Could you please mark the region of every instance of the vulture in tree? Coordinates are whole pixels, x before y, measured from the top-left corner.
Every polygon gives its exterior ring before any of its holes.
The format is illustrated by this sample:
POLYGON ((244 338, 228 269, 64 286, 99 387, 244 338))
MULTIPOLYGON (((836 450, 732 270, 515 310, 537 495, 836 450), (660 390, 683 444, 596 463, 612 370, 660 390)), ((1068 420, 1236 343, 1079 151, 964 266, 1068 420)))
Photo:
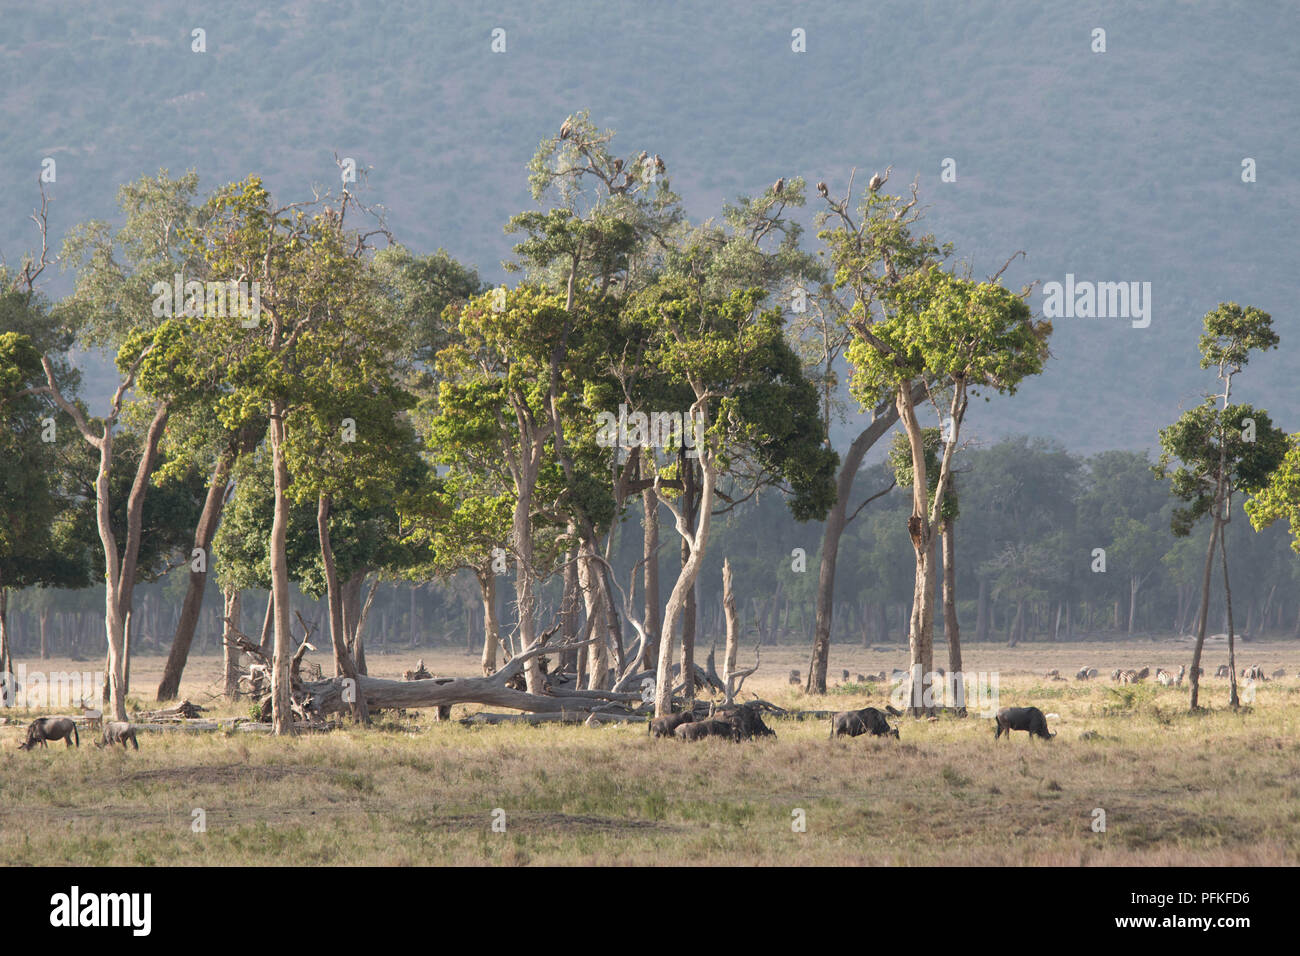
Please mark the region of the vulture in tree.
POLYGON ((569 119, 566 118, 560 130, 560 139, 564 140, 568 139, 572 132, 572 127, 569 119))
POLYGON ((868 187, 871 192, 876 192, 885 181, 883 177, 877 172, 873 176, 869 182, 868 187))
POLYGON ((781 177, 773 184, 772 189, 775 194, 779 195, 785 185, 785 181, 783 177, 781 177))
POLYGON ((822 197, 828 198, 828 189, 827 184, 823 181, 819 181, 816 186, 817 190, 822 197))
POLYGON ((654 158, 654 162, 656 170, 661 173, 666 170, 665 164, 659 154, 655 154, 654 158))
POLYGON ((613 161, 613 168, 616 174, 621 170, 624 164, 624 160, 620 158, 615 158, 613 161))

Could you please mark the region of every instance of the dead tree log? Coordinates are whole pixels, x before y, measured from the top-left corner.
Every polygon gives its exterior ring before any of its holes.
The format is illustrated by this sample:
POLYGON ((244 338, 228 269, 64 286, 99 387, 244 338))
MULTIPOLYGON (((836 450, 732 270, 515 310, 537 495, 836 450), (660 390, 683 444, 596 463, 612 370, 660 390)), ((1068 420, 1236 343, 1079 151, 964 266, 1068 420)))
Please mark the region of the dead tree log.
MULTIPOLYGON (((594 641, 604 639, 604 635, 581 642, 548 645, 544 642, 558 629, 558 625, 540 637, 535 646, 517 655, 490 677, 438 678, 408 681, 388 680, 359 675, 357 679, 357 692, 364 696, 368 707, 384 709, 434 707, 458 704, 483 704, 534 713, 572 714, 585 716, 602 705, 622 703, 632 706, 641 704, 640 694, 609 691, 568 690, 562 695, 549 696, 511 689, 507 684, 518 675, 523 673, 528 662, 542 655, 554 655, 594 641)), ((317 717, 346 710, 349 706, 343 699, 344 681, 335 677, 303 684, 304 707, 317 717)))

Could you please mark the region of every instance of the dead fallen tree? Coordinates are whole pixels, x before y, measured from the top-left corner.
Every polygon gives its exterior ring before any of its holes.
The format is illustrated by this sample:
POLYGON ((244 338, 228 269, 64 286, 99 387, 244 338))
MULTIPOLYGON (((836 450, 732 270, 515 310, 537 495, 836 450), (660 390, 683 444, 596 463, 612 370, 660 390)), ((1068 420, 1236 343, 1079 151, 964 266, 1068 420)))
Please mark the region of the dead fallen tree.
POLYGON ((303 709, 317 719, 350 710, 353 693, 362 694, 369 709, 406 709, 440 707, 458 704, 481 704, 537 714, 571 715, 584 719, 594 711, 605 709, 631 714, 643 704, 640 694, 626 692, 568 689, 553 695, 532 694, 507 686, 520 675, 530 660, 545 655, 557 655, 591 643, 598 638, 547 645, 545 641, 558 630, 558 626, 545 633, 534 647, 518 654, 490 677, 437 677, 415 680, 391 680, 359 675, 354 688, 344 677, 301 683, 303 709))

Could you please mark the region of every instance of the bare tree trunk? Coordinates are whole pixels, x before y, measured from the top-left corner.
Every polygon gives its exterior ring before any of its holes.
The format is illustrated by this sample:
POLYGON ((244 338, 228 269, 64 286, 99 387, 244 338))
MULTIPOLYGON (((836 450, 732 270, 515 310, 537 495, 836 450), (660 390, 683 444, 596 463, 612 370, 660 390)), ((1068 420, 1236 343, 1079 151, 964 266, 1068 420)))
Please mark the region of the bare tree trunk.
MULTIPOLYGON (((683 695, 687 701, 693 701, 695 696, 694 659, 697 601, 697 590, 694 583, 686 592, 682 623, 682 661, 683 695)), ((684 488, 682 502, 683 511, 688 527, 695 524, 695 462, 687 458, 683 449, 680 462, 684 488)), ((683 568, 689 563, 691 549, 687 539, 683 537, 681 543, 681 559, 683 568)))
POLYGON ((273 654, 274 602, 274 595, 269 590, 259 644, 260 648, 265 655, 269 657, 273 654))
POLYGON ((242 601, 241 593, 237 588, 227 587, 224 593, 223 635, 224 695, 231 702, 239 697, 239 681, 241 670, 239 665, 240 651, 235 643, 236 637, 233 631, 241 629, 242 601))
MULTIPOLYGON (((710 533, 716 474, 711 452, 707 448, 699 450, 703 475, 695 526, 690 528, 680 511, 675 514, 678 531, 683 537, 690 536, 693 544, 688 562, 681 570, 668 598, 661 627, 657 668, 655 710, 656 716, 663 716, 672 712, 672 656, 673 640, 678 618, 684 609, 688 592, 694 588, 710 533)), ((702 404, 702 390, 697 389, 697 404, 702 404)))
MULTIPOLYGON (((48 607, 42 607, 39 618, 40 648, 40 655, 43 660, 49 658, 48 627, 49 611, 48 607)), ((0 664, 0 671, 4 670, 3 664, 0 664)))
MULTIPOLYGON (((645 489, 642 494, 644 514, 643 541, 644 577, 645 629, 647 637, 641 665, 646 668, 653 667, 658 655, 657 641, 661 628, 659 570, 659 501, 655 490, 652 486, 645 489)), ((651 459, 649 453, 644 452, 643 462, 651 459)))
POLYGON ((497 645, 499 641, 499 625, 497 617, 495 573, 489 565, 476 572, 481 592, 484 622, 483 645, 481 664, 485 676, 491 676, 497 670, 497 645))
POLYGON ((1240 708, 1235 660, 1233 613, 1229 576, 1228 561, 1226 555, 1226 542, 1225 523, 1220 524, 1219 528, 1220 538, 1220 556, 1224 581, 1229 655, 1230 705, 1234 711, 1240 708))
POLYGON ((8 588, 0 586, 0 677, 13 673, 13 666, 11 645, 11 638, 8 621, 8 588))
POLYGON ((724 686, 730 686, 730 677, 736 672, 740 630, 740 622, 733 590, 733 577, 729 560, 724 558, 723 571, 723 606, 726 625, 726 638, 724 658, 723 679, 724 686))
POLYGON ((956 609, 955 582, 955 555, 954 522, 952 517, 944 518, 942 527, 943 583, 943 604, 945 635, 948 647, 950 680, 956 698, 948 703, 961 717, 967 714, 964 693, 963 669, 959 627, 956 609))
MULTIPOLYGON (((334 677, 357 681, 358 675, 354 662, 347 646, 342 595, 330 536, 329 521, 331 506, 331 496, 323 493, 318 497, 317 526, 321 557, 325 575, 334 663, 334 677)), ((359 722, 368 723, 369 719, 363 695, 358 692, 350 703, 354 718, 359 722)))
POLYGON ((1219 533, 1219 520, 1217 508, 1212 512, 1213 524, 1208 546, 1203 574, 1201 600, 1198 618, 1198 629, 1190 671, 1190 708, 1195 711, 1199 706, 1199 681, 1201 656, 1207 628, 1208 618, 1211 576, 1214 555, 1219 533))
POLYGON ((290 660, 292 656, 290 622, 289 576, 286 549, 288 514, 287 494, 289 479, 284 454, 286 402, 278 398, 272 400, 270 410, 270 428, 274 485, 274 509, 269 558, 274 608, 274 635, 271 698, 273 732, 277 735, 294 734, 294 722, 291 707, 290 660))
POLYGON ((173 700, 178 695, 181 676, 187 660, 201 608, 206 583, 210 548, 225 502, 230 471, 237 454, 235 448, 229 448, 219 458, 209 483, 202 512, 194 534, 193 548, 202 552, 202 570, 194 570, 192 563, 188 581, 188 587, 157 694, 158 701, 173 700))

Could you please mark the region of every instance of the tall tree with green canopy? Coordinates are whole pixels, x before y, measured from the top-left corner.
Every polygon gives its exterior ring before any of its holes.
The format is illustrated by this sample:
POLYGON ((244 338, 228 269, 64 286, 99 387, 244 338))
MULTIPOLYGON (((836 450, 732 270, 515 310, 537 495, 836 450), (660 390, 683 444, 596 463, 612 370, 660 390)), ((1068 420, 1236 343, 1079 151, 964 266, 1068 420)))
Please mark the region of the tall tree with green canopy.
POLYGON ((201 257, 211 277, 258 284, 258 314, 208 321, 192 344, 195 363, 226 369, 225 388, 214 408, 225 427, 238 427, 260 409, 268 416, 275 503, 269 551, 275 637, 272 673, 272 725, 276 735, 294 732, 290 700, 290 658, 289 571, 286 546, 291 491, 286 449, 290 425, 300 415, 311 415, 311 406, 301 401, 300 378, 305 368, 305 340, 317 336, 324 342, 372 334, 371 311, 364 307, 371 286, 357 279, 368 267, 372 239, 388 235, 380 222, 365 230, 352 230, 346 218, 353 209, 366 216, 368 212, 347 189, 337 197, 319 195, 311 201, 276 205, 256 176, 219 189, 203 208, 201 226, 190 232, 195 257, 201 257))
POLYGON ((885 293, 894 303, 883 319, 856 313, 851 322, 855 337, 848 354, 855 369, 850 389, 865 408, 874 406, 885 396, 892 394, 911 447, 914 504, 908 526, 915 554, 915 585, 909 633, 912 682, 911 712, 918 714, 929 709, 923 700, 925 687, 933 681, 933 601, 935 589, 934 544, 951 481, 952 459, 960 439, 960 431, 970 397, 985 388, 1012 395, 1025 377, 1040 372, 1046 359, 1050 323, 1033 320, 1025 300, 1028 290, 1018 295, 1002 287, 995 278, 982 283, 944 271, 937 263, 903 277, 885 293), (912 395, 917 381, 932 381, 931 400, 938 412, 941 407, 936 391, 947 393, 946 410, 939 411, 944 440, 937 481, 931 496, 925 459, 924 436, 912 395))
MULTIPOLYGON (((1211 531, 1203 570, 1197 634, 1190 671, 1190 708, 1198 710, 1200 663, 1208 620, 1211 580, 1216 546, 1223 545, 1223 527, 1230 519, 1231 497, 1236 490, 1254 494, 1268 487, 1272 473, 1284 462, 1288 444, 1285 432, 1273 426, 1267 413, 1249 405, 1231 403, 1233 379, 1244 369, 1253 350, 1266 351, 1277 347, 1280 337, 1273 331, 1271 316, 1257 308, 1224 302, 1203 318, 1204 331, 1198 343, 1202 368, 1215 368, 1223 391, 1185 412, 1175 423, 1160 430, 1161 453, 1153 470, 1159 479, 1169 479, 1172 493, 1187 505, 1174 510, 1171 524, 1175 536, 1186 536, 1206 513, 1211 516, 1211 531)), ((1230 703, 1234 709, 1238 706, 1234 638, 1229 625, 1230 703)), ((1230 606, 1226 554, 1223 558, 1225 594, 1230 606)))
MULTIPOLYGON (((817 187, 828 209, 818 213, 819 237, 826 244, 821 253, 832 273, 809 302, 812 308, 795 315, 793 331, 809 364, 816 368, 821 387, 823 416, 828 428, 836 413, 837 365, 854 338, 850 323, 855 315, 885 317, 891 303, 886 291, 905 276, 949 256, 951 245, 938 246, 932 234, 914 234, 922 215, 914 185, 910 197, 890 195, 880 190, 888 180, 888 172, 874 189, 866 189, 856 215, 850 209, 852 176, 845 197, 833 198, 823 182, 817 187)), ((814 640, 804 689, 809 693, 825 693, 834 606, 836 572, 840 540, 847 526, 878 493, 849 512, 852 489, 867 453, 898 421, 897 404, 888 396, 870 408, 870 419, 850 444, 841 461, 836 482, 836 496, 824 526, 820 553, 814 640)), ((913 404, 924 399, 924 383, 916 382, 913 388, 913 404)))
MULTIPOLYGON (((444 432, 450 428, 460 433, 453 438, 460 445, 487 443, 498 453, 512 484, 513 500, 510 542, 516 569, 516 596, 521 653, 531 650, 536 642, 536 565, 534 525, 545 504, 538 496, 553 462, 554 419, 551 412, 551 356, 569 321, 560 298, 547 291, 526 284, 508 292, 495 290, 452 308, 458 331, 457 339, 439 353, 437 363, 439 380, 438 405, 444 432)), ((536 656, 528 661, 525 676, 529 694, 541 693, 541 673, 536 656)))
MULTIPOLYGON (((690 420, 698 421, 694 451, 701 478, 698 502, 694 521, 663 496, 690 551, 668 598, 661 625, 656 683, 656 715, 672 711, 672 635, 696 581, 707 547, 720 477, 742 456, 749 454, 758 469, 778 476, 792 489, 791 511, 798 520, 824 516, 832 498, 833 454, 822 446, 815 387, 802 376, 801 364, 785 340, 783 317, 778 310, 762 310, 763 289, 734 292, 722 300, 707 298, 686 281, 666 278, 639 300, 639 318, 654 332, 647 358, 659 371, 684 380, 691 390, 690 420)), ((656 490, 662 489, 665 475, 656 475, 656 490)))

